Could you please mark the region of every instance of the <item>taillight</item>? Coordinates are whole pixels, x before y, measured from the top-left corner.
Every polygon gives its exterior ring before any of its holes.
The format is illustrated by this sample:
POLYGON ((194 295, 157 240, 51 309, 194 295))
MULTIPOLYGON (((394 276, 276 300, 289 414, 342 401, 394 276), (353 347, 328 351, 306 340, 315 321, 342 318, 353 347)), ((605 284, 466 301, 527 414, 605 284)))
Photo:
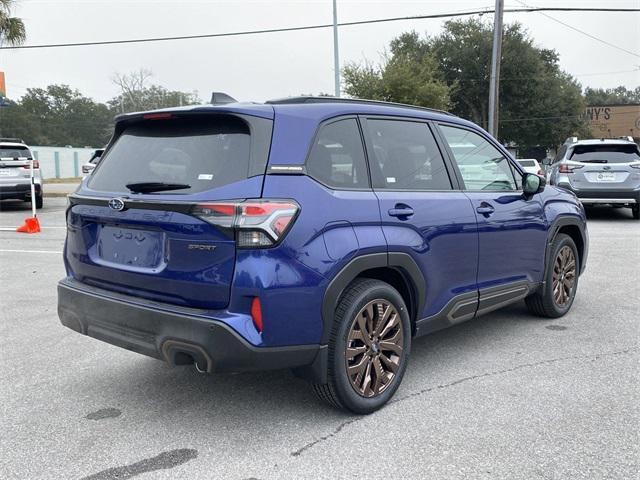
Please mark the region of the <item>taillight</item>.
POLYGON ((559 173, 573 173, 575 170, 583 168, 583 165, 578 165, 560 164, 559 169, 559 173))
POLYGON ((278 242, 286 233, 292 224, 299 210, 298 205, 290 201, 270 200, 250 200, 242 202, 227 202, 205 203, 196 205, 192 211, 194 215, 209 223, 220 227, 234 229, 237 246, 241 248, 260 247, 269 247, 278 242))
MULTIPOLYGON (((34 169, 38 169, 39 167, 39 161, 37 160, 33 160, 33 167, 34 169)), ((30 165, 28 164, 24 166, 23 165, 23 169, 28 170, 30 169, 30 165)))
POLYGON ((539 169, 537 173, 537 175, 541 176, 545 176, 545 172, 541 169, 539 169))

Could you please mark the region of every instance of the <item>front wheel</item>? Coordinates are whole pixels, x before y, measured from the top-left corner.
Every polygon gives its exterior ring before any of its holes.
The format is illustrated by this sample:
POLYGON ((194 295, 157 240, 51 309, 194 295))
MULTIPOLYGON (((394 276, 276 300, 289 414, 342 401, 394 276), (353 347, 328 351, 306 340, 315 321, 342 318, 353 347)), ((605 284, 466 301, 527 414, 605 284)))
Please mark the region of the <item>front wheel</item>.
POLYGON ((402 296, 395 289, 385 282, 369 279, 358 279, 351 284, 343 295, 336 310, 334 322, 329 343, 329 354, 327 383, 314 385, 314 390, 318 397, 335 407, 348 410, 358 414, 369 414, 382 407, 392 397, 399 386, 405 371, 411 347, 411 330, 408 312, 402 296))
POLYGON ((551 318, 561 317, 569 311, 572 305, 577 291, 579 271, 579 258, 576 246, 572 238, 565 234, 558 234, 552 245, 545 274, 545 281, 542 289, 526 298, 525 302, 529 310, 536 315, 551 318))

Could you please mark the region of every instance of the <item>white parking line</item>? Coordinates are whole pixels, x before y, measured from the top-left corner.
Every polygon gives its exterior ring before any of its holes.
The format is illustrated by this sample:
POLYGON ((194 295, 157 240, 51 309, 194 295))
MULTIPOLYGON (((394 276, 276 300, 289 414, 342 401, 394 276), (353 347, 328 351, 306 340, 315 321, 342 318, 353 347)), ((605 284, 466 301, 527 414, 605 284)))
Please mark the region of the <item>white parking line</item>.
POLYGON ((62 251, 42 250, 31 250, 11 249, 0 249, 0 253, 35 253, 56 254, 62 254, 62 251))

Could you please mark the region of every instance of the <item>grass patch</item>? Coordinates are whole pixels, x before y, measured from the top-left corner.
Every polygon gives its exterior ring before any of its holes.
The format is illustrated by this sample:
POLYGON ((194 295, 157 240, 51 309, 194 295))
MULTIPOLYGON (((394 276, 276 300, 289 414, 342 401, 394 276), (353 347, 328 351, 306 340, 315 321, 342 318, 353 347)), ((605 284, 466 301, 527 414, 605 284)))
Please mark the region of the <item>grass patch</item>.
POLYGON ((67 183, 79 183, 82 179, 82 177, 69 177, 67 178, 58 178, 44 179, 44 183, 46 184, 67 183))

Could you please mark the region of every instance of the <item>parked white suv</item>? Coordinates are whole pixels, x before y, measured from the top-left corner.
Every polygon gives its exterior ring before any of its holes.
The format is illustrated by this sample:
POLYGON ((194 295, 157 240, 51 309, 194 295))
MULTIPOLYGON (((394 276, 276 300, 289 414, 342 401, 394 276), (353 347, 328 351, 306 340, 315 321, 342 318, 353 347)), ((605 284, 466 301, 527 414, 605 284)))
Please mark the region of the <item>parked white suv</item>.
MULTIPOLYGON (((10 199, 14 199, 26 201, 31 201, 31 192, 30 163, 33 159, 33 155, 29 148, 21 139, 9 138, 0 138, 0 200, 10 199)), ((34 172, 35 200, 36 208, 40 209, 43 205, 43 198, 42 177, 38 161, 34 159, 34 172)))

